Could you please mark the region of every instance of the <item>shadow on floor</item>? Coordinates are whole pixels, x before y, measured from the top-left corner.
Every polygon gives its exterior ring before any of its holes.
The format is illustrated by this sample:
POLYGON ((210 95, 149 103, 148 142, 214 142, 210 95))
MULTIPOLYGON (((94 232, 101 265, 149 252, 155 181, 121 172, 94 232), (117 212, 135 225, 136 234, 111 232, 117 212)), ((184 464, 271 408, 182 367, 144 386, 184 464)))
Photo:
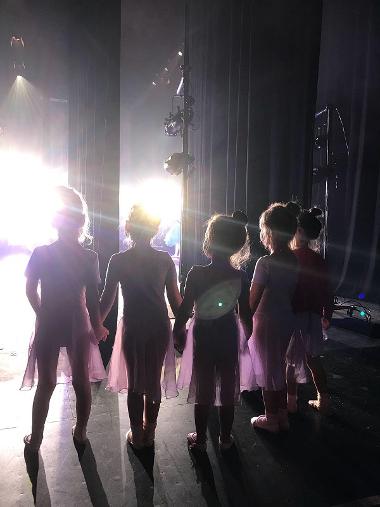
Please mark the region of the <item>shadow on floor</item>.
POLYGON ((92 449, 91 444, 88 440, 85 444, 79 444, 74 441, 74 443, 78 456, 88 491, 92 504, 97 507, 109 507, 109 503, 100 478, 97 468, 97 464, 92 449))
POLYGON ((144 448, 140 450, 134 450, 130 445, 126 445, 126 453, 130 462, 133 471, 137 504, 137 505, 152 506, 154 505, 154 473, 153 473, 155 454, 154 446, 148 448, 144 448))
POLYGON ((49 490, 47 484, 44 463, 41 455, 37 452, 30 451, 26 445, 24 451, 24 458, 26 466, 27 473, 30 479, 32 486, 32 492, 34 503, 35 505, 37 502, 37 500, 43 499, 43 505, 47 507, 51 507, 51 502, 49 490))
POLYGON ((205 501, 208 506, 221 506, 221 504, 217 493, 213 471, 207 452, 201 451, 195 449, 189 450, 189 454, 193 464, 196 475, 197 482, 201 484, 201 492, 205 501))

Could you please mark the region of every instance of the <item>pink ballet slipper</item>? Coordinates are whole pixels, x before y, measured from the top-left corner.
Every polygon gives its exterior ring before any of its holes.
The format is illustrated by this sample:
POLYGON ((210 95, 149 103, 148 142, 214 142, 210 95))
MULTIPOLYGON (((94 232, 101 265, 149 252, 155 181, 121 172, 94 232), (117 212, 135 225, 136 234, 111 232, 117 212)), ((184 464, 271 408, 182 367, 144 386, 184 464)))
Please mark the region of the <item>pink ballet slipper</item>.
POLYGON ((220 435, 219 438, 219 448, 221 452, 231 449, 234 444, 234 439, 232 435, 231 434, 228 441, 222 441, 220 435))
POLYGON ((297 402, 297 395, 292 395, 288 394, 287 399, 287 409, 289 413, 297 413, 298 409, 297 402))
POLYGON ((280 428, 279 429, 279 424, 277 415, 273 414, 265 414, 267 415, 262 415, 255 417, 251 418, 251 423, 254 428, 262 429, 272 433, 278 433, 280 428))
POLYGON ((152 447, 154 445, 155 439, 155 432, 157 424, 157 422, 153 423, 144 423, 143 428, 143 440, 144 446, 148 447, 152 447))
POLYGON ((131 424, 131 429, 127 432, 126 437, 127 441, 131 446, 134 450, 139 450, 143 449, 144 445, 144 438, 142 425, 141 427, 132 426, 131 424))
POLYGON ((278 416, 279 431, 288 431, 290 427, 289 424, 288 414, 288 410, 286 409, 279 409, 278 416))
POLYGON ((199 442, 196 432, 192 432, 187 435, 187 438, 188 446, 191 450, 206 451, 207 447, 207 445, 206 441, 202 442, 199 442))

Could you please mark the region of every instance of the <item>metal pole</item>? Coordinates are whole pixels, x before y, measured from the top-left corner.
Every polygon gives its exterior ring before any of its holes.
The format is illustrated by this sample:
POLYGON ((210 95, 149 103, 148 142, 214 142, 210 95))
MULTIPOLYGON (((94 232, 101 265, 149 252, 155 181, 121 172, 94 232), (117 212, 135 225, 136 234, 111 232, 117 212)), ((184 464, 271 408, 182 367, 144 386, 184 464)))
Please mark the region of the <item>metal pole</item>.
POLYGON ((189 156, 189 75, 190 71, 189 62, 189 7, 187 2, 185 3, 184 24, 184 56, 182 73, 183 75, 183 99, 184 103, 183 122, 182 152, 184 161, 185 161, 182 174, 182 196, 181 231, 180 267, 179 273, 181 293, 183 293, 186 279, 187 272, 189 268, 188 261, 189 257, 188 250, 189 246, 188 213, 188 186, 189 166, 188 162, 189 156))

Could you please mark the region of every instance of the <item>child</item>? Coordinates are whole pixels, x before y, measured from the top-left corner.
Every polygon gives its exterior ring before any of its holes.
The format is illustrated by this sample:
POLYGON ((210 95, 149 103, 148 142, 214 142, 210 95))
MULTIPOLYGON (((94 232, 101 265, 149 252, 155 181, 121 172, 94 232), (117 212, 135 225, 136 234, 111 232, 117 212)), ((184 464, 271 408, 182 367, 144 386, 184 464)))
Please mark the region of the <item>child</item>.
POLYGON ((140 206, 133 206, 126 224, 126 232, 134 243, 131 249, 112 256, 109 263, 104 291, 101 298, 101 311, 103 319, 107 316, 115 299, 120 282, 124 301, 124 315, 118 329, 110 364, 108 389, 115 391, 128 390, 128 408, 131 426, 126 438, 131 446, 137 450, 154 444, 155 431, 161 399, 161 373, 165 359, 165 388, 167 397, 177 396, 175 381, 175 360, 171 329, 165 297, 165 288, 172 311, 175 315, 181 302, 174 263, 168 253, 155 250, 149 244, 158 231, 159 221, 140 206))
POLYGON ((244 272, 238 269, 249 257, 249 246, 246 228, 247 217, 241 212, 235 212, 233 216, 217 215, 209 220, 203 246, 204 253, 212 260, 207 266, 193 266, 188 274, 183 301, 176 318, 174 329, 176 347, 182 350, 185 333, 185 326, 194 309, 194 318, 188 333, 178 383, 179 389, 190 385, 188 401, 195 402, 194 412, 196 432, 187 434, 188 446, 202 451, 206 449, 206 435, 208 416, 211 405, 219 405, 220 427, 219 443, 221 450, 229 449, 233 443, 231 432, 234 416, 234 404, 237 400, 241 390, 250 390, 252 381, 252 367, 247 344, 251 329, 251 316, 249 308, 249 286, 244 272), (245 334, 240 332, 236 312, 236 306, 245 329, 245 334))
POLYGON ((265 414, 251 419, 252 426, 276 433, 280 430, 287 430, 289 426, 287 412, 286 383, 286 352, 294 329, 295 321, 292 305, 292 300, 297 280, 297 259, 288 246, 296 231, 297 223, 295 218, 283 203, 273 203, 262 214, 259 221, 261 242, 271 254, 258 259, 253 276, 250 294, 250 304, 253 315, 253 333, 249 343, 257 385, 262 388, 265 410, 265 414))
POLYGON ((300 273, 294 299, 294 308, 296 315, 296 330, 292 338, 288 352, 287 382, 288 386, 288 412, 297 412, 297 382, 303 382, 307 379, 302 374, 302 365, 306 363, 311 372, 317 392, 317 400, 309 400, 309 405, 322 412, 326 412, 329 407, 329 397, 325 372, 320 357, 323 350, 323 331, 329 328, 333 310, 333 298, 329 288, 328 276, 326 264, 322 256, 310 247, 310 243, 318 239, 322 229, 322 224, 318 218, 323 213, 317 208, 313 208, 309 211, 303 210, 295 203, 289 203, 298 219, 298 226, 294 241, 294 247, 293 251, 299 261, 300 273))
POLYGON ((87 207, 81 195, 72 188, 58 186, 57 195, 61 206, 55 216, 53 224, 58 232, 58 240, 54 243, 36 248, 32 254, 26 270, 26 293, 32 307, 36 314, 36 331, 30 350, 27 368, 23 380, 22 387, 33 387, 36 362, 38 373, 38 384, 33 403, 32 420, 32 433, 24 438, 27 448, 33 451, 38 451, 43 438, 44 425, 47 417, 50 399, 56 385, 58 360, 61 346, 66 348, 72 372, 72 382, 76 397, 77 422, 73 429, 74 440, 78 443, 86 443, 86 429, 91 407, 91 393, 89 377, 96 381, 106 377, 97 343, 107 336, 108 332, 101 323, 98 300, 98 285, 100 280, 98 268, 98 257, 94 251, 83 248, 80 243, 85 238, 88 225, 87 207), (37 294, 40 281, 41 297, 37 294))

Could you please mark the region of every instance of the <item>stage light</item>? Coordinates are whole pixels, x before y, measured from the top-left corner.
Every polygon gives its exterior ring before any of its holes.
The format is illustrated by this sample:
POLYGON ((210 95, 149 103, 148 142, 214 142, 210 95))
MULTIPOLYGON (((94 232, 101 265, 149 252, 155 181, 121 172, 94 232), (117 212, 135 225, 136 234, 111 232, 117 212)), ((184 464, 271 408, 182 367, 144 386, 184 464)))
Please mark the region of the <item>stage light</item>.
POLYGON ((366 315, 367 314, 363 311, 360 311, 360 316, 365 317, 366 315))
POLYGON ((171 224, 180 219, 181 213, 181 188, 178 182, 168 178, 150 179, 144 180, 135 185, 129 185, 122 188, 121 205, 121 215, 125 218, 128 214, 131 207, 135 204, 141 205, 154 215, 160 218, 162 227, 170 226, 171 224))
POLYGON ((361 292, 361 293, 358 294, 358 299, 362 300, 365 299, 365 294, 361 292))
POLYGON ((157 84, 154 80, 152 83, 153 86, 157 86, 157 84))
POLYGON ((183 52, 182 51, 178 51, 178 54, 179 56, 183 56, 183 52))
POLYGON ((54 187, 61 184, 67 184, 67 178, 62 170, 45 167, 40 158, 31 154, 9 151, 0 151, 0 166, 2 170, 2 183, 0 191, 0 238, 10 245, 21 246, 31 249, 40 244, 48 242, 55 238, 55 232, 52 226, 52 218, 61 205, 54 194, 54 187))
POLYGON ((173 153, 164 163, 164 168, 169 174, 174 175, 180 175, 183 171, 185 166, 189 166, 194 162, 194 157, 189 155, 185 155, 182 153, 173 153))

